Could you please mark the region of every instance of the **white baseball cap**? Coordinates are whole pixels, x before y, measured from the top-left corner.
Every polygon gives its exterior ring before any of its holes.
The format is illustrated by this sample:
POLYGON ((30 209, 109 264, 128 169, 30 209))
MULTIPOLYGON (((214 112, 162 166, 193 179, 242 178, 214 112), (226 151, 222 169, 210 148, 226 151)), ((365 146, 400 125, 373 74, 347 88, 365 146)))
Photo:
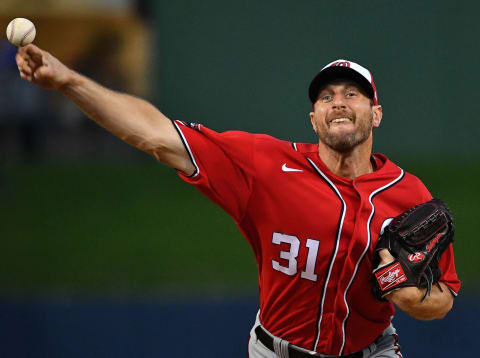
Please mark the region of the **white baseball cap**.
POLYGON ((325 66, 314 78, 311 82, 309 88, 309 97, 312 103, 316 102, 320 89, 329 82, 336 79, 349 79, 359 84, 373 101, 375 105, 378 105, 378 100, 377 91, 374 83, 372 74, 369 70, 354 62, 342 59, 337 60, 332 62, 325 66))

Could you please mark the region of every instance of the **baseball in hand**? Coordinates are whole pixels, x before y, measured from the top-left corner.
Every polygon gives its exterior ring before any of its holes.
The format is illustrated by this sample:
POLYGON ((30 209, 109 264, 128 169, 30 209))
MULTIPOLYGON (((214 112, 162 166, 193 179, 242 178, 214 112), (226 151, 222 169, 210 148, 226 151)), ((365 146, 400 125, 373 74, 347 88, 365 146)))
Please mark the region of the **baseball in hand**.
POLYGON ((14 45, 18 47, 24 46, 32 43, 36 35, 36 30, 34 24, 29 20, 25 18, 15 18, 8 24, 6 32, 8 40, 14 45))

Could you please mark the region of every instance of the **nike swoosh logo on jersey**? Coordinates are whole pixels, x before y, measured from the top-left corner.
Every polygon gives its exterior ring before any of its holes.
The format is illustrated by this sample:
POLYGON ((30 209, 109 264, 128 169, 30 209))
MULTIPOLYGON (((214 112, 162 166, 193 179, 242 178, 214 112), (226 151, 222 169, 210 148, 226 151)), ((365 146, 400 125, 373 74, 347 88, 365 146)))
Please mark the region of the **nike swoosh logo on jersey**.
POLYGON ((287 172, 303 172, 303 170, 299 169, 290 168, 286 166, 286 163, 284 163, 282 167, 282 171, 287 172))

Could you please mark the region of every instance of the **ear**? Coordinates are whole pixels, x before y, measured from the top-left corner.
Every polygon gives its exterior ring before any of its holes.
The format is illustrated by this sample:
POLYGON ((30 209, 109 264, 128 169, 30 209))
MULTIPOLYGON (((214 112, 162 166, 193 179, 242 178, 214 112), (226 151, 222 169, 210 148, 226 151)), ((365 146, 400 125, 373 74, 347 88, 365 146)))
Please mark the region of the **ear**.
POLYGON ((311 123, 312 126, 315 133, 317 133, 316 123, 315 120, 314 116, 314 112, 310 112, 309 115, 311 123))
POLYGON ((373 128, 375 128, 379 127, 383 116, 383 113, 381 105, 374 105, 372 108, 373 113, 373 117, 372 124, 373 128))

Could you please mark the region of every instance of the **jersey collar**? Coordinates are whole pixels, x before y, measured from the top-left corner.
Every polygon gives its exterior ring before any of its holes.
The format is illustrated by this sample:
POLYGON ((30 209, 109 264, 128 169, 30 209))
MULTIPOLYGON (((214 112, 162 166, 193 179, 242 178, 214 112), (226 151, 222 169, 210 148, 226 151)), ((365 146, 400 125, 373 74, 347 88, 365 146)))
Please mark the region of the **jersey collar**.
POLYGON ((331 179, 337 182, 350 183, 353 181, 361 181, 381 178, 387 180, 397 177, 401 170, 399 167, 392 162, 382 153, 372 153, 372 159, 375 163, 376 169, 374 172, 362 175, 352 180, 344 177, 338 176, 329 170, 318 155, 318 144, 302 143, 293 143, 292 146, 295 149, 305 157, 311 160, 331 179))

